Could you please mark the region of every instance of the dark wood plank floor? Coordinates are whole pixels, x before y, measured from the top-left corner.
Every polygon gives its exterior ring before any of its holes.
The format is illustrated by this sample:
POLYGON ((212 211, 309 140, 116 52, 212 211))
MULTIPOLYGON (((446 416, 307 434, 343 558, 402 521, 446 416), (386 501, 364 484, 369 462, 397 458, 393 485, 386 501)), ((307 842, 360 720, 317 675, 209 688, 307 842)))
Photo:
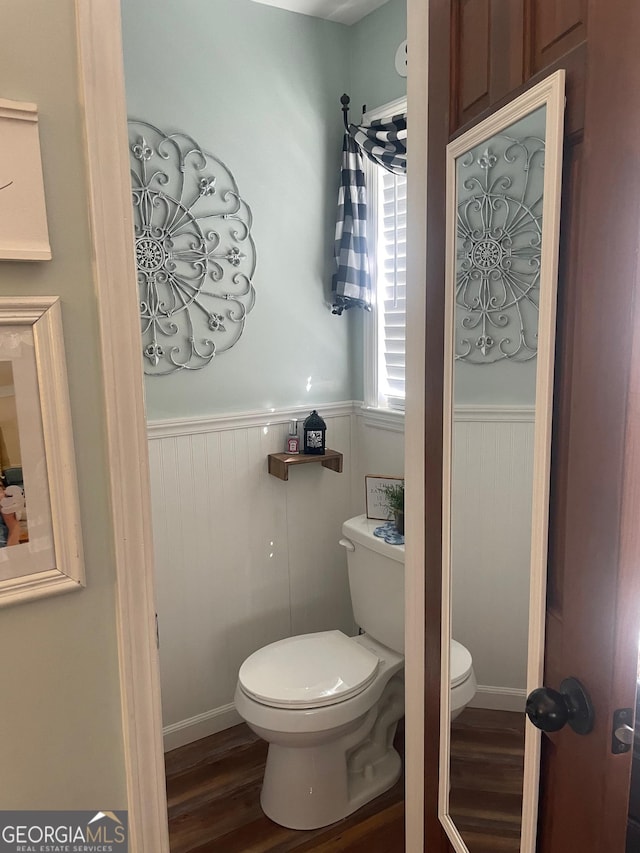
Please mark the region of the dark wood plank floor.
MULTIPOLYGON (((402 779, 390 790, 362 808, 354 815, 330 826, 310 831, 290 830, 273 823, 261 811, 259 800, 267 746, 243 724, 168 753, 165 757, 166 765, 170 844, 172 853, 283 853, 288 851, 322 853, 401 853, 404 849, 404 788, 402 779)), ((395 746, 403 754, 403 734, 399 727, 395 746)))
POLYGON ((518 853, 520 847, 524 746, 524 714, 501 711, 467 708, 452 725, 450 813, 471 853, 518 853))
MULTIPOLYGON (((166 765, 171 853, 342 853, 401 853, 404 849, 404 791, 402 779, 390 790, 348 818, 329 827, 304 832, 283 828, 266 818, 260 808, 259 799, 267 746, 243 724, 166 754, 166 765)), ((452 772, 451 811, 471 853, 518 853, 524 729, 523 715, 467 708, 454 724, 452 735, 452 772)), ((404 755, 402 726, 398 728, 396 747, 404 755)))

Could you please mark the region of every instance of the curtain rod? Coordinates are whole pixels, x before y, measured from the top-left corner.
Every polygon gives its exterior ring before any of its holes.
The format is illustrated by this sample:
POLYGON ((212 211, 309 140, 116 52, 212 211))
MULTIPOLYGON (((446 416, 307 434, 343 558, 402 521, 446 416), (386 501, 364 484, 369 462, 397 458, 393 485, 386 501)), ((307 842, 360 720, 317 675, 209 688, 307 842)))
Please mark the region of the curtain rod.
MULTIPOLYGON (((346 130, 348 130, 349 124, 348 117, 350 101, 350 98, 348 94, 344 93, 340 99, 341 105, 342 103, 343 119, 344 125, 346 130)), ((362 114, 364 115, 366 112, 366 105, 362 105, 362 114)))

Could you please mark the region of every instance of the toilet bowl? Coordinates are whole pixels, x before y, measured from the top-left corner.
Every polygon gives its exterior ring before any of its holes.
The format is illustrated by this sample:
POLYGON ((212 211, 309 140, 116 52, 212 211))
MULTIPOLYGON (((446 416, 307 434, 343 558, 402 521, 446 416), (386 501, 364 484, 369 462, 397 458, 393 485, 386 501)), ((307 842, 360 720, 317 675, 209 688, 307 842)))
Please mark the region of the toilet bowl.
POLYGON ((394 784, 401 774, 401 760, 392 743, 397 723, 404 713, 403 657, 364 635, 350 638, 338 630, 290 638, 263 648, 247 659, 241 668, 235 696, 236 709, 255 733, 270 744, 261 795, 261 805, 266 815, 279 824, 296 829, 311 829, 327 825, 345 817, 394 784))
POLYGON ((450 721, 455 720, 473 699, 477 690, 477 684, 470 652, 460 643, 452 639, 450 646, 450 673, 451 683, 450 706, 450 721))
MULTIPOLYGON (((350 638, 337 629, 282 639, 252 653, 240 668, 234 701, 237 711, 255 733, 269 743, 261 800, 264 813, 275 822, 293 829, 316 829, 344 818, 395 784, 402 772, 401 759, 393 745, 397 724, 404 714, 404 653, 403 641, 404 591, 404 546, 393 546, 372 535, 377 523, 360 516, 344 523, 342 544, 347 551, 350 589, 356 622, 365 633, 350 638)), ((454 641, 457 651, 452 653, 452 713, 459 714, 476 692, 470 653, 454 641)))

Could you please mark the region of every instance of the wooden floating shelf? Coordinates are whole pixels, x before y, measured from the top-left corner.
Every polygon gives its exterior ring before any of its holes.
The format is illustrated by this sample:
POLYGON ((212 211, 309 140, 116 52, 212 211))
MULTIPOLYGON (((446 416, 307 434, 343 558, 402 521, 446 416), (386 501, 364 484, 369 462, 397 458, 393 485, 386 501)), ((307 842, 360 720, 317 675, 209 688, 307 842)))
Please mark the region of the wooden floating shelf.
POLYGON ((284 453, 268 454, 268 473, 284 481, 288 481, 289 470, 290 466, 307 464, 312 463, 319 463, 324 467, 339 473, 343 472, 343 454, 334 450, 326 449, 325 454, 303 454, 303 453, 292 455, 284 453))

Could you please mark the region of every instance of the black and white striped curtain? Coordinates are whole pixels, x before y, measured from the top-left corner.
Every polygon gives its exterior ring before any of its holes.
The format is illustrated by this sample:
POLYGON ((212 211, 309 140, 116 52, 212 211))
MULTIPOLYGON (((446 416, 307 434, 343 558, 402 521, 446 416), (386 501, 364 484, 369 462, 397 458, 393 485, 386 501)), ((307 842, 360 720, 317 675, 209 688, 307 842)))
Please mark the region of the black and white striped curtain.
POLYGON ((394 174, 405 174, 407 159, 407 119, 406 114, 399 114, 387 120, 373 120, 370 125, 349 125, 349 132, 353 137, 362 151, 371 160, 394 174))
POLYGON ((358 145, 349 133, 345 132, 343 140, 341 172, 341 179, 338 194, 338 205, 334 251, 337 268, 332 281, 333 301, 333 314, 341 314, 347 308, 358 306, 370 311, 371 293, 366 232, 366 201, 365 178, 362 166, 362 159, 358 145))
POLYGON ((407 121, 405 114, 395 116, 390 120, 373 120, 369 126, 349 125, 343 139, 341 177, 338 198, 338 212, 336 224, 335 247, 336 270, 332 285, 334 314, 342 314, 344 310, 357 306, 370 311, 372 297, 367 246, 366 223, 367 216, 365 179, 362 167, 362 154, 392 173, 403 174, 406 170, 407 121))

